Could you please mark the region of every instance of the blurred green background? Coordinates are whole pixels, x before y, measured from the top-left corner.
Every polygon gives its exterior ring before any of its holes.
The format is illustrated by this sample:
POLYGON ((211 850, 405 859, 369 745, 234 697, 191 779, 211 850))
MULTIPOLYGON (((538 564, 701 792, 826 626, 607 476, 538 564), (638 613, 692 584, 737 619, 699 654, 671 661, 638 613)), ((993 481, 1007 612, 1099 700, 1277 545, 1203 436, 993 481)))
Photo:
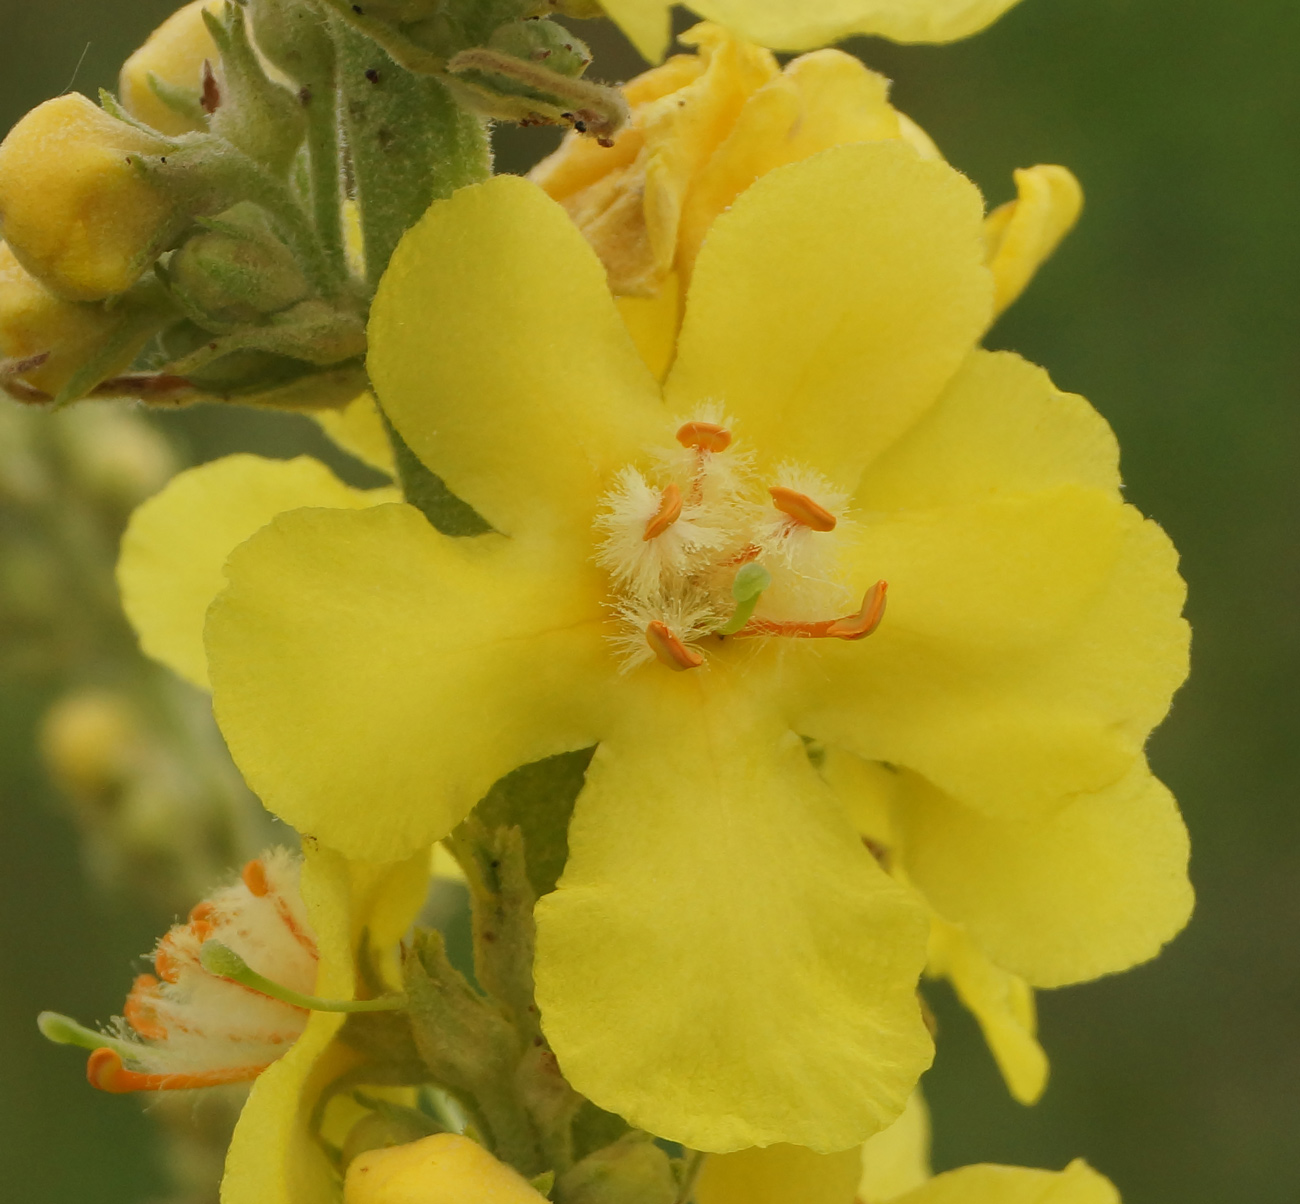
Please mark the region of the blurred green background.
MULTIPOLYGON (((1165 525, 1183 553, 1195 636, 1193 676, 1152 745, 1153 764, 1180 798, 1193 838, 1198 910, 1191 926, 1159 960, 1123 976, 1040 996, 1042 1037, 1054 1063, 1043 1103, 1025 1110, 1009 1100, 971 1022, 944 992, 932 992, 942 1031, 938 1064, 925 1083, 936 1119, 936 1167, 986 1160, 1059 1167, 1079 1154, 1116 1180, 1127 1204, 1292 1204, 1300 1198, 1300 740, 1296 734, 1300 537, 1300 134, 1300 8, 1290 0, 1238 0, 1232 6, 1171 0, 1027 0, 990 31, 960 46, 908 48, 863 39, 849 47, 895 80, 894 98, 997 203, 1010 197, 1013 167, 1060 161, 1079 174, 1089 199, 1082 224, 989 339, 1049 367, 1059 386, 1086 394, 1118 429, 1130 499, 1165 525)), ((109 899, 86 884, 79 870, 75 834, 31 752, 35 719, 59 683, 30 673, 0 682, 0 940, 0 1180, 5 1198, 30 1204, 137 1204, 164 1186, 146 1122, 134 1100, 102 1097, 84 1087, 81 1058, 40 1042, 32 1017, 45 1006, 93 1019, 115 1014, 137 963, 167 920, 109 899)), ((0 5, 0 129, 60 90, 112 85, 117 65, 173 6, 165 0, 5 0, 0 5)), ((279 455, 325 447, 306 420, 193 411, 164 423, 190 459, 246 448, 279 455)), ((501 138, 502 166, 519 171, 546 145, 546 134, 509 132, 501 138)), ((595 69, 609 79, 632 74, 636 61, 611 38, 595 69)))

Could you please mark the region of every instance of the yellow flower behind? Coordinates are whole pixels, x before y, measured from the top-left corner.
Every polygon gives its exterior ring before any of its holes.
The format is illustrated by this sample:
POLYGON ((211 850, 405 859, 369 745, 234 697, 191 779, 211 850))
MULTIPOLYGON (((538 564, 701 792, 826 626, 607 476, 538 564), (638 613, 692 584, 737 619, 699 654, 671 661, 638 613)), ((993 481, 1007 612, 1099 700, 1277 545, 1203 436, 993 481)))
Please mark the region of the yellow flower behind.
MULTIPOLYGON (((845 143, 903 140, 925 158, 941 157, 925 132, 888 102, 889 82, 846 53, 827 49, 793 59, 782 71, 771 52, 737 38, 715 24, 703 23, 681 36, 698 54, 675 56, 625 85, 632 119, 608 149, 573 133, 529 175, 564 206, 604 263, 612 292, 645 360, 662 380, 675 352, 683 298, 699 251, 714 221, 741 193, 769 171, 845 143)), ((991 213, 985 224, 986 257, 994 279, 994 318, 1013 302, 1078 218, 1083 198, 1078 183, 1063 166, 1039 166, 1015 172, 1019 197, 991 213)))
POLYGON ((538 987, 548 1034, 574 1086, 643 1127, 705 1149, 785 1142, 842 1150, 896 1116, 928 1052, 910 993, 925 952, 925 914, 894 891, 851 827, 861 790, 846 799, 815 770, 795 733, 873 765, 905 768, 923 804, 909 820, 907 873, 939 914, 973 932, 1003 967, 1043 986, 1090 977, 1150 956, 1181 926, 1189 906, 1182 825, 1141 759, 1142 744, 1186 669, 1181 587, 1166 540, 1120 501, 1113 440, 1097 414, 1015 357, 972 351, 991 311, 978 196, 951 168, 892 141, 841 147, 766 174, 717 220, 693 276, 677 359, 662 394, 633 349, 594 258, 560 211, 526 183, 505 177, 436 205, 406 240, 385 280, 372 324, 372 375, 389 414, 411 447, 502 534, 448 540, 408 506, 299 511, 276 518, 229 560, 230 587, 209 612, 208 651, 218 716, 244 774, 275 811, 350 854, 387 859, 446 833, 501 774, 530 759, 600 743, 570 830, 570 863, 558 891, 539 905, 538 987), (721 640, 662 593, 649 626, 633 595, 679 553, 716 565, 726 542, 707 510, 767 471, 819 494, 842 518, 829 538, 761 505, 751 513, 776 582, 743 638, 721 640), (617 536, 637 507, 636 478, 661 509, 675 464, 684 468, 681 510, 665 544, 617 536), (865 631, 830 599, 888 579, 891 610, 864 643, 802 637, 865 631), (699 406, 723 406, 736 438, 735 456, 672 446, 710 426, 699 406), (808 595, 784 566, 831 552, 830 575, 808 595), (942 807, 962 818, 970 864, 949 860, 942 807), (746 1051, 773 1047, 777 1032, 789 1058, 757 1063, 746 1051), (693 457, 702 465, 700 500, 690 498, 693 457), (1032 915, 1020 930, 1006 918, 1013 905, 1032 915))
POLYGON ((158 89, 171 89, 191 99, 197 105, 203 84, 203 63, 208 62, 215 71, 220 66, 220 54, 203 19, 204 10, 218 16, 225 0, 192 0, 166 19, 124 63, 119 76, 119 97, 125 109, 141 121, 162 133, 174 136, 207 128, 200 112, 188 117, 167 104, 158 89))
MULTIPOLYGON (((902 42, 947 42, 965 38, 985 28, 1015 4, 1018 0, 821 0, 815 4, 806 0, 690 0, 689 9, 756 43, 779 50, 807 50, 856 35, 871 34, 902 42)), ((669 14, 672 0, 601 0, 602 6, 650 63, 662 59, 670 40, 669 14)))

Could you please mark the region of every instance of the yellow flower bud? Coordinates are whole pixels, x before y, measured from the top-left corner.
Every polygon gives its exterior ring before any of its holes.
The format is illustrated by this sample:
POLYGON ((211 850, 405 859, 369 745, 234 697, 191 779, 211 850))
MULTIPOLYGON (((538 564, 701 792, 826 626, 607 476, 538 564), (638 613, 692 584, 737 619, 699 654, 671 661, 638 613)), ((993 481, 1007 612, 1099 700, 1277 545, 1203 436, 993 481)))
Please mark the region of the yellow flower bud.
POLYGON ((407 1145, 369 1151, 358 1156, 348 1168, 344 1190, 344 1204, 466 1204, 545 1204, 545 1199, 514 1171, 470 1139, 452 1134, 438 1134, 407 1145))
MULTIPOLYGON (((100 305, 69 301, 51 293, 22 267, 7 244, 0 242, 0 357, 11 360, 25 360, 45 355, 43 363, 22 373, 19 380, 53 398, 71 378, 112 336, 122 319, 100 305)), ((105 374, 112 375, 127 368, 138 349, 135 345, 124 347, 118 362, 109 366, 105 374)))
POLYGON ((97 300, 126 290, 144 271, 172 233, 173 203, 143 178, 127 158, 132 154, 155 155, 167 153, 167 144, 109 115, 80 94, 72 93, 46 102, 24 116, 0 145, 0 215, 4 236, 18 261, 50 290, 71 300, 97 300))
POLYGON ((128 700, 118 692, 91 688, 68 694, 53 705, 42 719, 39 736, 42 758, 52 777, 69 793, 80 800, 104 802, 113 795, 139 756, 140 733, 137 715, 128 700))
POLYGON ((164 88, 192 94, 197 108, 202 89, 203 64, 205 60, 217 66, 219 54, 203 20, 202 13, 205 7, 215 15, 222 6, 221 0, 195 0, 171 15, 122 66, 119 81, 120 101, 131 115, 165 134, 176 135, 203 129, 204 125, 198 114, 187 116, 164 100, 149 79, 151 75, 164 88))

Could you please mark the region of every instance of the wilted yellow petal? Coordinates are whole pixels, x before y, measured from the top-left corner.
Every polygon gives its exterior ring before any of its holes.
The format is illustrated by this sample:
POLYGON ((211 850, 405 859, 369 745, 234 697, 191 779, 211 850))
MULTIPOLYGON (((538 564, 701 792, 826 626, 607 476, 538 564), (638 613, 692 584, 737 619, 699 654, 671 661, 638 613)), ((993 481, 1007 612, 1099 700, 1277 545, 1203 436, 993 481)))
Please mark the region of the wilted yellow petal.
POLYGON ((720 673, 668 674, 656 663, 623 680, 618 712, 611 715, 570 824, 568 861, 559 889, 538 902, 537 992, 545 1030, 570 1082, 597 1103, 652 1131, 697 1149, 723 1151, 789 1141, 830 1152, 853 1145, 896 1118, 931 1054, 914 993, 920 909, 876 865, 807 760, 802 743, 759 702, 766 690, 720 673))
POLYGON ((949 977, 961 1001, 975 1016, 1013 1097, 1022 1104, 1036 1104, 1047 1084, 1048 1059, 1036 1037, 1036 1015, 1033 992, 1024 980, 1001 969, 989 960, 965 931, 936 917, 932 922, 929 973, 949 977))
POLYGON ((385 412, 417 455, 496 529, 513 536, 526 529, 562 530, 588 541, 592 517, 608 478, 658 437, 662 420, 656 382, 637 351, 605 285, 604 269, 561 208, 536 186, 517 177, 500 176, 437 202, 402 240, 381 283, 369 325, 371 377, 385 412))
POLYGON ((1000 314, 1021 294, 1043 262, 1049 257, 1077 221, 1083 202, 1082 188, 1071 172, 1062 166, 1041 165, 1014 171, 1018 197, 991 212, 985 222, 985 236, 989 266, 995 280, 994 315, 1000 314))
POLYGON ((206 637, 216 713, 234 758, 254 791, 274 813, 350 856, 392 860, 445 835, 501 775, 528 761, 593 744, 593 713, 609 666, 594 566, 495 535, 458 539, 440 535, 413 506, 389 505, 358 511, 311 509, 284 514, 235 551, 226 568, 230 584, 209 609, 206 637))
POLYGON ((919 1088, 911 1097, 902 1115, 891 1126, 869 1139, 861 1149, 862 1174, 858 1189, 859 1204, 877 1204, 913 1189, 930 1178, 930 1126, 929 1113, 919 1088))
POLYGON ((161 491, 135 510, 123 536, 116 574, 123 607, 137 633, 143 650, 194 684, 206 689, 208 681, 202 630, 208 606, 225 585, 222 568, 231 551, 282 512, 304 506, 355 509, 398 500, 394 489, 363 491, 345 486, 317 461, 306 456, 283 462, 240 453, 182 472, 161 491))
POLYGON ((889 1202, 889 1204, 1121 1204, 1119 1195, 1111 1182, 1077 1159, 1060 1172, 987 1164, 963 1167, 938 1176, 916 1190, 889 1202))
POLYGON ((373 397, 367 392, 342 408, 307 411, 321 426, 332 441, 363 462, 392 477, 396 475, 391 443, 373 397))
POLYGON ((799 161, 837 144, 899 138, 899 117, 888 101, 888 81, 849 55, 832 49, 799 57, 747 99, 725 139, 701 168, 688 193, 676 237, 677 264, 683 278, 688 281, 700 248, 713 222, 758 178, 777 167, 799 161))
POLYGON ((903 833, 902 855, 907 874, 943 918, 963 926, 970 937, 998 965, 1040 987, 1055 987, 1122 970, 1154 956, 1186 923, 1194 901, 1187 877, 1188 839, 1173 797, 1140 761, 1122 781, 1098 793, 1080 795, 1047 814, 1024 820, 992 820, 914 779, 898 820, 903 833))
POLYGON ((689 412, 708 401, 722 402, 735 422, 736 437, 764 458, 803 460, 851 491, 862 469, 931 406, 987 323, 991 282, 982 260, 980 196, 966 179, 942 163, 923 161, 901 141, 842 145, 764 175, 714 223, 691 282, 676 361, 664 389, 673 412, 689 412))
MULTIPOLYGON (((346 1017, 339 1014, 314 1013, 296 1044, 256 1080, 231 1141, 221 1193, 222 1204, 314 1204, 337 1197, 337 1173, 310 1127, 315 1102, 324 1088, 359 1061, 359 1052, 334 1040, 346 1017)), ((332 998, 352 998, 355 988, 354 953, 364 929, 372 949, 390 949, 403 935, 419 911, 427 878, 427 853, 422 852, 402 863, 383 865, 348 862, 335 853, 305 841, 301 886, 321 957, 316 993, 332 998)))
POLYGON ((729 1154, 712 1155, 705 1161, 695 1192, 696 1204, 853 1204, 861 1175, 862 1152, 858 1146, 833 1154, 819 1154, 800 1146, 778 1144, 764 1148, 753 1148, 729 1154))

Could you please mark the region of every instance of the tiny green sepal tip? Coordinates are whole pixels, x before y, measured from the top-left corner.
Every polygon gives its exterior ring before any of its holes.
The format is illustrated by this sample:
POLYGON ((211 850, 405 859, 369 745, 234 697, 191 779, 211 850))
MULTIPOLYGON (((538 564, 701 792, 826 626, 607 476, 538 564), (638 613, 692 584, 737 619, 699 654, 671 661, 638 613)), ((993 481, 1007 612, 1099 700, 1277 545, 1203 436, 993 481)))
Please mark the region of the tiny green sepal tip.
POLYGON ((741 567, 733 580, 732 595, 738 606, 729 621, 717 630, 720 635, 730 635, 741 630, 752 616, 761 595, 770 585, 772 580, 770 572, 758 563, 752 562, 741 567))
POLYGON ((200 962, 204 969, 215 976, 232 980, 260 993, 294 1006, 313 1011, 349 1013, 401 1010, 408 1005, 405 995, 395 995, 367 1000, 331 1000, 303 994, 274 982, 253 970, 236 952, 219 941, 208 940, 200 948, 200 962))

